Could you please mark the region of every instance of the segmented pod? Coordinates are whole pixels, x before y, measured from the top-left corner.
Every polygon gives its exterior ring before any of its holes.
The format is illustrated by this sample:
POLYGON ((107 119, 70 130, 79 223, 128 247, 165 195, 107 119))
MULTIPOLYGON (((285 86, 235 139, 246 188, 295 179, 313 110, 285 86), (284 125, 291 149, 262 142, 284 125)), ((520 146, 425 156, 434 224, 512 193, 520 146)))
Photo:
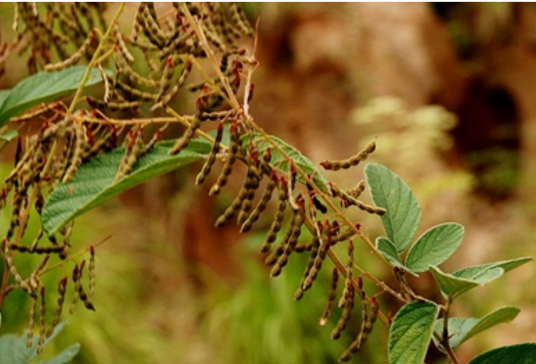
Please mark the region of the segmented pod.
POLYGON ((375 150, 376 146, 375 141, 372 141, 362 150, 356 155, 347 159, 343 160, 331 160, 333 161, 328 160, 321 162, 320 165, 327 170, 332 170, 334 171, 342 169, 347 169, 351 167, 356 166, 361 162, 365 160, 375 150))
POLYGON ((267 207, 268 203, 271 199, 273 192, 277 184, 277 175, 274 170, 271 175, 270 179, 262 196, 258 203, 252 212, 242 225, 240 232, 243 233, 249 231, 254 223, 257 221, 260 215, 267 207))
POLYGON ((330 287, 328 294, 327 302, 324 310, 319 321, 319 326, 325 326, 328 321, 332 311, 334 301, 336 297, 336 293, 339 276, 338 269, 335 267, 332 272, 330 287))
POLYGON ((71 66, 77 63, 86 53, 94 41, 96 37, 95 35, 95 31, 92 30, 89 34, 86 40, 79 49, 68 58, 61 62, 54 64, 48 64, 44 67, 46 71, 59 71, 71 66))
POLYGON ((229 147, 227 151, 226 159, 216 182, 210 189, 209 196, 217 195, 220 191, 227 183, 228 179, 232 172, 234 163, 240 147, 240 136, 238 132, 238 127, 236 122, 231 125, 230 130, 230 143, 229 147))
POLYGON ((214 139, 211 150, 208 155, 206 160, 202 167, 201 171, 199 173, 196 178, 195 184, 199 185, 203 183, 210 172, 212 167, 215 163, 217 154, 220 149, 220 145, 223 135, 224 127, 224 123, 220 122, 218 125, 216 136, 214 139))
POLYGON ((66 276, 59 282, 57 290, 58 292, 58 297, 54 315, 50 326, 46 333, 47 338, 51 336, 55 327, 59 322, 63 308, 64 300, 65 300, 66 288, 68 280, 66 276))

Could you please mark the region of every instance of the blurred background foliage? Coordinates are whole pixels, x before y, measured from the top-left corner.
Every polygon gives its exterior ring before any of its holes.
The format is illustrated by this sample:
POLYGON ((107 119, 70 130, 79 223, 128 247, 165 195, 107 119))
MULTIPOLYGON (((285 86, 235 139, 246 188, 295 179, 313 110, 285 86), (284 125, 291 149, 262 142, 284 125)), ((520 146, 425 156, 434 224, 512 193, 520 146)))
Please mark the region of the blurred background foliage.
MULTIPOLYGON (((253 20, 260 16, 258 55, 261 65, 255 76, 256 93, 251 112, 262 127, 292 144, 314 161, 351 156, 373 138, 379 145, 371 160, 385 164, 401 176, 413 189, 424 209, 420 232, 441 221, 456 221, 465 225, 467 233, 462 249, 445 264, 447 270, 488 261, 535 254, 536 197, 533 192, 536 175, 536 4, 483 3, 355 4, 286 4, 266 3, 244 5, 253 20)), ((216 199, 207 198, 207 188, 193 186, 198 165, 176 171, 128 192, 105 206, 83 216, 76 223, 72 243, 74 251, 103 242, 97 249, 96 313, 79 308, 74 316, 64 315, 70 325, 44 354, 49 356, 76 340, 83 345, 77 364, 102 363, 249 363, 334 363, 353 338, 351 332, 334 342, 328 335, 338 312, 325 329, 318 325, 327 292, 329 265, 323 270, 319 281, 300 303, 292 300, 304 266, 295 256, 280 277, 272 280, 257 251, 270 221, 269 215, 260 220, 254 232, 241 237, 234 226, 215 230, 213 223, 241 182, 237 173, 228 193, 216 199)), ((496 346, 536 340, 536 292, 533 288, 534 267, 528 265, 504 278, 502 282, 471 293, 455 310, 458 316, 480 316, 500 306, 518 305, 523 313, 512 323, 485 334, 459 349, 462 362, 482 351, 496 346)), ((29 302, 16 292, 8 297, 1 310, 3 317, 1 332, 20 332, 26 327, 29 302)), ((385 363, 386 329, 378 325, 365 348, 352 362, 385 363)), ((10 88, 28 73, 21 61, 10 59, 0 88, 10 88)), ((358 243, 359 262, 391 284, 391 274, 358 243)), ((342 187, 353 187, 363 176, 360 170, 325 174, 342 187)), ((0 5, 2 37, 10 37, 11 4, 0 5)), ((372 237, 382 233, 377 219, 359 214, 352 217, 366 225, 372 237)), ((425 296, 438 297, 430 277, 424 276, 414 284, 425 296)), ((130 3, 122 17, 122 29, 129 29, 136 5, 130 3)), ((2 155, 2 175, 6 174, 13 159, 9 147, 2 155)), ((0 229, 5 230, 9 214, 1 214, 0 229)), ((176 107, 180 110, 188 102, 177 100, 176 107)), ((360 322, 356 319, 350 331, 356 332, 360 322)), ((49 273, 58 277, 66 273, 59 270, 49 273)), ((157 10, 164 11, 169 4, 161 3, 157 10)), ((39 228, 35 218, 29 229, 39 228)), ((432 353, 427 363, 437 362, 432 353)))

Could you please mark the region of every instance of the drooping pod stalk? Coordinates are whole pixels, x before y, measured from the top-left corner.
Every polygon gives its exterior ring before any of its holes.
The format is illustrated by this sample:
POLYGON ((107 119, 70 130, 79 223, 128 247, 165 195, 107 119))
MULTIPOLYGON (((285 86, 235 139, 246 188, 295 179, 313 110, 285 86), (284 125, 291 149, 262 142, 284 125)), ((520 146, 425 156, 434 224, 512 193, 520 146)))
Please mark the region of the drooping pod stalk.
POLYGON ((230 128, 230 143, 229 147, 227 151, 226 159, 216 182, 210 189, 209 196, 217 195, 220 191, 227 183, 228 179, 232 172, 233 168, 240 146, 240 135, 238 131, 238 126, 235 121, 230 128))
POLYGON ((361 162, 365 160, 375 150, 376 146, 375 141, 372 141, 362 150, 356 155, 344 160, 327 160, 320 163, 321 166, 327 170, 331 170, 336 171, 340 169, 347 169, 351 167, 356 166, 361 162))

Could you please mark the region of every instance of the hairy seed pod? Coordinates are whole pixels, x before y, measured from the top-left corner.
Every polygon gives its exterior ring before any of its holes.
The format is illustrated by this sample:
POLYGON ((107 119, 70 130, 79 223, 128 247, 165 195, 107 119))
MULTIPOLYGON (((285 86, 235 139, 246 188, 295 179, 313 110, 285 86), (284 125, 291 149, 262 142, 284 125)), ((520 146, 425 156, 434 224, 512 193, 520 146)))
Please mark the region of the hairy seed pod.
POLYGON ((141 86, 145 87, 156 88, 160 87, 160 82, 140 75, 140 74, 131 68, 127 63, 118 50, 115 57, 116 65, 120 74, 123 74, 129 78, 133 82, 141 86))
POLYGON ((35 293, 30 295, 31 300, 31 304, 29 314, 29 322, 28 326, 26 346, 27 348, 31 348, 33 339, 35 324, 35 318, 36 314, 37 302, 38 298, 36 294, 35 293))
POLYGON ((109 78, 105 73, 103 68, 102 67, 99 62, 97 66, 102 79, 104 84, 104 88, 105 92, 104 91, 103 100, 106 105, 110 100, 112 92, 110 83, 109 78))
POLYGON ((171 81, 173 77, 176 66, 181 62, 182 62, 182 58, 176 55, 172 55, 167 57, 164 63, 164 68, 162 72, 162 76, 160 82, 160 89, 156 99, 158 101, 160 101, 164 95, 171 85, 171 81))
POLYGON ((318 252, 319 244, 319 240, 316 236, 311 244, 310 253, 303 275, 297 290, 294 297, 295 300, 300 300, 303 296, 305 291, 304 287, 304 283, 306 279, 309 275, 309 273, 313 266, 318 252))
POLYGON ((87 135, 85 131, 85 127, 79 123, 75 123, 74 126, 76 140, 75 141, 75 148, 71 159, 70 164, 63 178, 62 182, 67 183, 73 178, 82 162, 82 158, 86 148, 88 142, 87 135))
POLYGON ((13 276, 18 285, 26 292, 32 292, 31 288, 28 285, 22 278, 14 264, 13 260, 13 256, 12 252, 9 247, 10 245, 8 239, 4 237, 4 243, 3 241, 4 249, 4 258, 6 266, 6 270, 7 268, 13 276))
POLYGON ((106 103, 105 101, 100 100, 87 96, 86 100, 91 107, 96 108, 106 108, 112 111, 120 111, 131 110, 135 111, 139 109, 140 105, 140 101, 122 102, 110 102, 106 103))
POLYGON ((236 161, 236 156, 238 153, 240 146, 240 136, 238 132, 238 128, 236 123, 233 123, 230 128, 230 144, 227 153, 226 159, 216 182, 210 189, 209 196, 217 195, 220 191, 227 183, 228 179, 232 172, 234 162, 236 161))
POLYGON ((116 42, 117 46, 119 49, 123 58, 130 63, 133 63, 135 60, 133 56, 128 49, 122 34, 119 29, 119 24, 115 22, 114 27, 114 35, 116 42))
POLYGON ((331 235, 328 230, 322 237, 324 238, 320 240, 320 245, 318 249, 318 253, 316 254, 315 259, 312 266, 304 280, 302 285, 302 289, 305 290, 310 289, 320 270, 329 250, 331 246, 331 235))
POLYGON ((269 232, 268 232, 260 252, 265 252, 269 250, 269 245, 276 240, 277 234, 281 228, 282 223, 284 219, 284 213, 287 206, 288 194, 287 182, 284 177, 281 177, 278 186, 278 200, 276 210, 269 232))
POLYGON ((257 221, 260 215, 266 208, 272 196, 274 190, 277 184, 277 175, 274 170, 271 175, 267 186, 261 198, 256 206, 250 215, 242 225, 240 232, 243 233, 249 231, 254 223, 257 221))
POLYGON ((328 294, 328 299, 324 310, 319 321, 319 326, 325 326, 327 323, 332 311, 334 301, 336 297, 336 291, 338 282, 339 274, 337 268, 333 268, 331 281, 330 288, 328 294))
POLYGON ((45 291, 45 287, 41 287, 40 295, 40 299, 39 322, 39 336, 37 349, 37 353, 39 354, 43 352, 46 333, 46 324, 45 320, 46 310, 45 291))
POLYGON ((90 300, 88 295, 85 291, 82 285, 80 285, 79 290, 79 295, 80 299, 84 304, 85 308, 90 310, 95 311, 95 308, 93 304, 90 300))
POLYGON ((124 156, 121 162, 116 175, 114 181, 118 181, 128 175, 132 170, 139 159, 139 158, 144 151, 143 142, 143 128, 140 126, 129 134, 129 144, 126 149, 124 156))
POLYGON ((144 101, 155 101, 157 96, 158 95, 147 92, 142 91, 132 87, 118 80, 115 84, 117 88, 118 88, 125 92, 134 98, 137 99, 144 101))
POLYGON ((224 123, 220 122, 217 129, 217 133, 212 145, 211 151, 207 157, 207 159, 203 165, 201 170, 196 178, 195 184, 198 185, 202 184, 204 182, 216 160, 216 156, 220 149, 220 145, 223 135, 224 127, 224 123))
POLYGON ((327 160, 320 163, 321 166, 327 170, 331 170, 335 171, 341 169, 347 169, 351 167, 356 166, 361 162, 367 159, 368 155, 375 151, 376 146, 375 141, 372 141, 362 150, 356 155, 347 159, 343 160, 335 160, 331 161, 327 160))
POLYGON ((90 246, 89 248, 90 254, 89 267, 89 291, 88 293, 91 298, 94 294, 95 288, 95 279, 96 281, 95 268, 96 264, 95 263, 95 250, 93 246, 90 246))
POLYGON ((350 196, 346 195, 342 198, 346 201, 351 205, 354 205, 360 209, 371 214, 376 214, 381 216, 381 215, 385 214, 387 210, 383 208, 370 205, 365 203, 350 196))
POLYGON ((363 180, 361 180, 357 185, 357 186, 350 190, 346 191, 347 194, 352 197, 357 199, 365 189, 365 184, 363 180))
POLYGON ((76 307, 76 305, 80 298, 80 294, 81 278, 81 270, 78 265, 79 264, 76 264, 73 270, 72 275, 72 280, 74 284, 74 290, 70 308, 68 312, 72 315, 73 314, 76 307))
POLYGON ((138 35, 142 28, 142 17, 143 9, 145 6, 144 2, 140 3, 136 10, 132 27, 131 36, 130 36, 135 42, 138 38, 138 35))
POLYGON ((251 36, 255 33, 249 22, 246 15, 241 7, 237 3, 233 2, 229 7, 231 14, 232 20, 241 33, 247 36, 251 36))
POLYGON ((353 271, 354 253, 353 255, 354 249, 353 242, 349 240, 348 247, 348 259, 346 269, 346 276, 345 283, 342 295, 339 301, 338 305, 340 308, 344 307, 345 303, 348 298, 349 294, 352 284, 353 271))
POLYGON ((44 67, 46 71, 59 71, 71 66, 75 64, 85 55, 89 48, 96 38, 95 31, 91 31, 86 40, 79 49, 68 58, 61 62, 54 64, 48 64, 44 67))
POLYGON ((157 102, 151 109, 151 112, 167 104, 171 100, 173 96, 175 96, 184 84, 187 78, 191 71, 192 67, 192 63, 190 59, 188 59, 185 64, 177 81, 174 85, 166 94, 162 94, 161 96, 157 97, 157 102))
POLYGON ((332 331, 331 336, 332 339, 335 340, 339 338, 341 333, 345 328, 351 317, 352 312, 351 312, 354 306, 354 290, 352 285, 349 291, 347 299, 346 298, 345 304, 343 308, 341 316, 336 326, 332 331))
POLYGON ((240 209, 244 200, 248 198, 250 190, 249 189, 250 180, 251 176, 248 167, 248 172, 241 188, 238 193, 237 197, 233 201, 232 203, 216 221, 215 226, 218 227, 222 226, 230 220, 240 209))
POLYGON ((51 336, 55 327, 58 324, 61 317, 66 291, 66 288, 68 280, 66 276, 59 282, 57 292, 58 290, 58 297, 54 315, 50 326, 46 333, 47 338, 51 336))
POLYGON ((189 127, 185 131, 172 148, 170 149, 169 154, 172 155, 178 154, 183 149, 187 147, 190 141, 194 136, 197 131, 201 125, 200 119, 196 116, 191 122, 189 127))
POLYGON ((145 35, 146 35, 150 42, 160 47, 166 43, 166 36, 160 27, 154 12, 154 7, 152 3, 148 3, 142 8, 141 17, 141 24, 145 35))
MULTIPOLYGON (((314 205, 317 210, 324 214, 328 211, 327 207, 321 203, 321 201, 317 198, 313 188, 309 182, 307 182, 306 185, 308 192, 309 196, 311 199, 314 205)), ((312 179, 311 177, 308 178, 312 179)))
POLYGON ((224 111, 203 112, 202 112, 200 116, 201 121, 222 121, 234 115, 234 110, 226 110, 224 111))
POLYGON ((259 181, 261 174, 257 167, 253 164, 253 160, 248 166, 245 185, 247 192, 238 212, 237 220, 237 224, 240 226, 245 222, 251 209, 252 205, 252 201, 255 195, 255 192, 259 186, 259 181))
POLYGON ((14 244, 14 243, 10 245, 11 250, 15 250, 24 253, 30 253, 45 254, 58 253, 62 251, 64 247, 60 246, 56 246, 38 247, 29 246, 14 244))

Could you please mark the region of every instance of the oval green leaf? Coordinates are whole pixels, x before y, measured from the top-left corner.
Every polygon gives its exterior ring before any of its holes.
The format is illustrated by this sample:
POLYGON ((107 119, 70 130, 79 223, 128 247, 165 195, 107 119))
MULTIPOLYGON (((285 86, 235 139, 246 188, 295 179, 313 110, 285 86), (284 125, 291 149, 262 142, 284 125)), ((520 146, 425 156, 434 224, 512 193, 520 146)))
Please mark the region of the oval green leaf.
POLYGON ((468 363, 471 364, 532 364, 536 363, 536 343, 525 343, 510 346, 500 347, 484 353, 473 359, 468 363))
POLYGON ((502 268, 505 273, 510 271, 534 259, 531 257, 520 257, 522 258, 510 259, 512 260, 494 262, 465 268, 457 271, 451 274, 460 278, 473 279, 480 276, 486 272, 484 271, 494 268, 502 268))
POLYGON ((472 289, 472 288, 486 284, 500 277, 505 273, 504 269, 498 267, 493 269, 493 267, 481 272, 481 274, 475 276, 471 279, 460 277, 443 272, 437 266, 430 266, 430 270, 440 289, 445 296, 449 296, 453 299, 458 296, 472 289))
POLYGON ((433 227, 424 232, 410 249, 406 258, 405 265, 413 272, 418 273, 423 272, 428 270, 429 266, 434 265, 439 265, 447 259, 457 250, 461 243, 464 235, 464 228, 461 224, 453 223, 445 223, 433 227))
POLYGON ((421 217, 421 211, 418 203, 415 197, 409 188, 398 176, 382 165, 374 163, 369 163, 365 168, 365 174, 372 198, 376 206, 384 208, 388 211, 380 217, 388 238, 396 247, 399 253, 405 250, 410 243, 419 225, 421 217))
MULTIPOLYGON (((308 175, 312 175, 315 185, 324 192, 329 193, 328 182, 314 163, 292 146, 277 137, 270 135, 269 137, 271 142, 265 138, 261 133, 254 133, 251 135, 245 135, 242 139, 242 144, 247 145, 250 141, 257 146, 258 150, 261 155, 269 148, 270 148, 272 156, 270 163, 271 166, 284 173, 288 172, 288 161, 284 154, 289 156, 302 171, 308 175), (284 153, 281 152, 277 147, 279 147, 284 153), (273 144, 277 146, 275 148, 273 144)), ((298 173, 297 180, 306 185, 306 182, 298 173)))
MULTIPOLYGON (((475 318, 450 318, 448 326, 449 327, 450 343, 451 348, 456 348, 464 342, 482 332, 501 323, 509 323, 519 315, 520 309, 513 307, 503 307, 479 319, 475 318)), ((441 319, 436 322, 436 330, 442 333, 444 321, 441 319)))
MULTIPOLYGON (((7 123, 10 118, 19 114, 41 103, 51 101, 67 95, 77 90, 87 69, 87 66, 73 66, 58 72, 49 72, 43 71, 30 76, 26 78, 16 85, 12 90, 5 94, 0 94, 0 127, 7 123)), ((85 87, 98 83, 102 81, 99 71, 93 68, 85 85, 85 87)))
POLYGON ((403 264, 400 259, 399 255, 396 248, 392 242, 388 239, 384 237, 378 237, 376 240, 376 248, 385 259, 394 267, 403 268, 401 269, 408 270, 403 264))
POLYGON ((108 153, 97 156, 87 163, 83 164, 69 183, 58 185, 49 196, 45 204, 41 218, 43 227, 48 234, 52 234, 73 218, 100 205, 125 191, 158 175, 166 173, 183 166, 202 159, 211 150, 211 145, 208 141, 196 139, 191 141, 188 146, 176 155, 168 155, 169 151, 175 142, 170 140, 158 143, 144 156, 138 160, 131 173, 119 181, 114 182, 116 172, 124 153, 123 147, 116 149, 108 153))
POLYGON ((388 349, 388 364, 422 364, 426 355, 432 336, 437 316, 439 311, 439 307, 432 303, 415 301, 406 305, 399 310, 395 317, 389 332, 388 349))

